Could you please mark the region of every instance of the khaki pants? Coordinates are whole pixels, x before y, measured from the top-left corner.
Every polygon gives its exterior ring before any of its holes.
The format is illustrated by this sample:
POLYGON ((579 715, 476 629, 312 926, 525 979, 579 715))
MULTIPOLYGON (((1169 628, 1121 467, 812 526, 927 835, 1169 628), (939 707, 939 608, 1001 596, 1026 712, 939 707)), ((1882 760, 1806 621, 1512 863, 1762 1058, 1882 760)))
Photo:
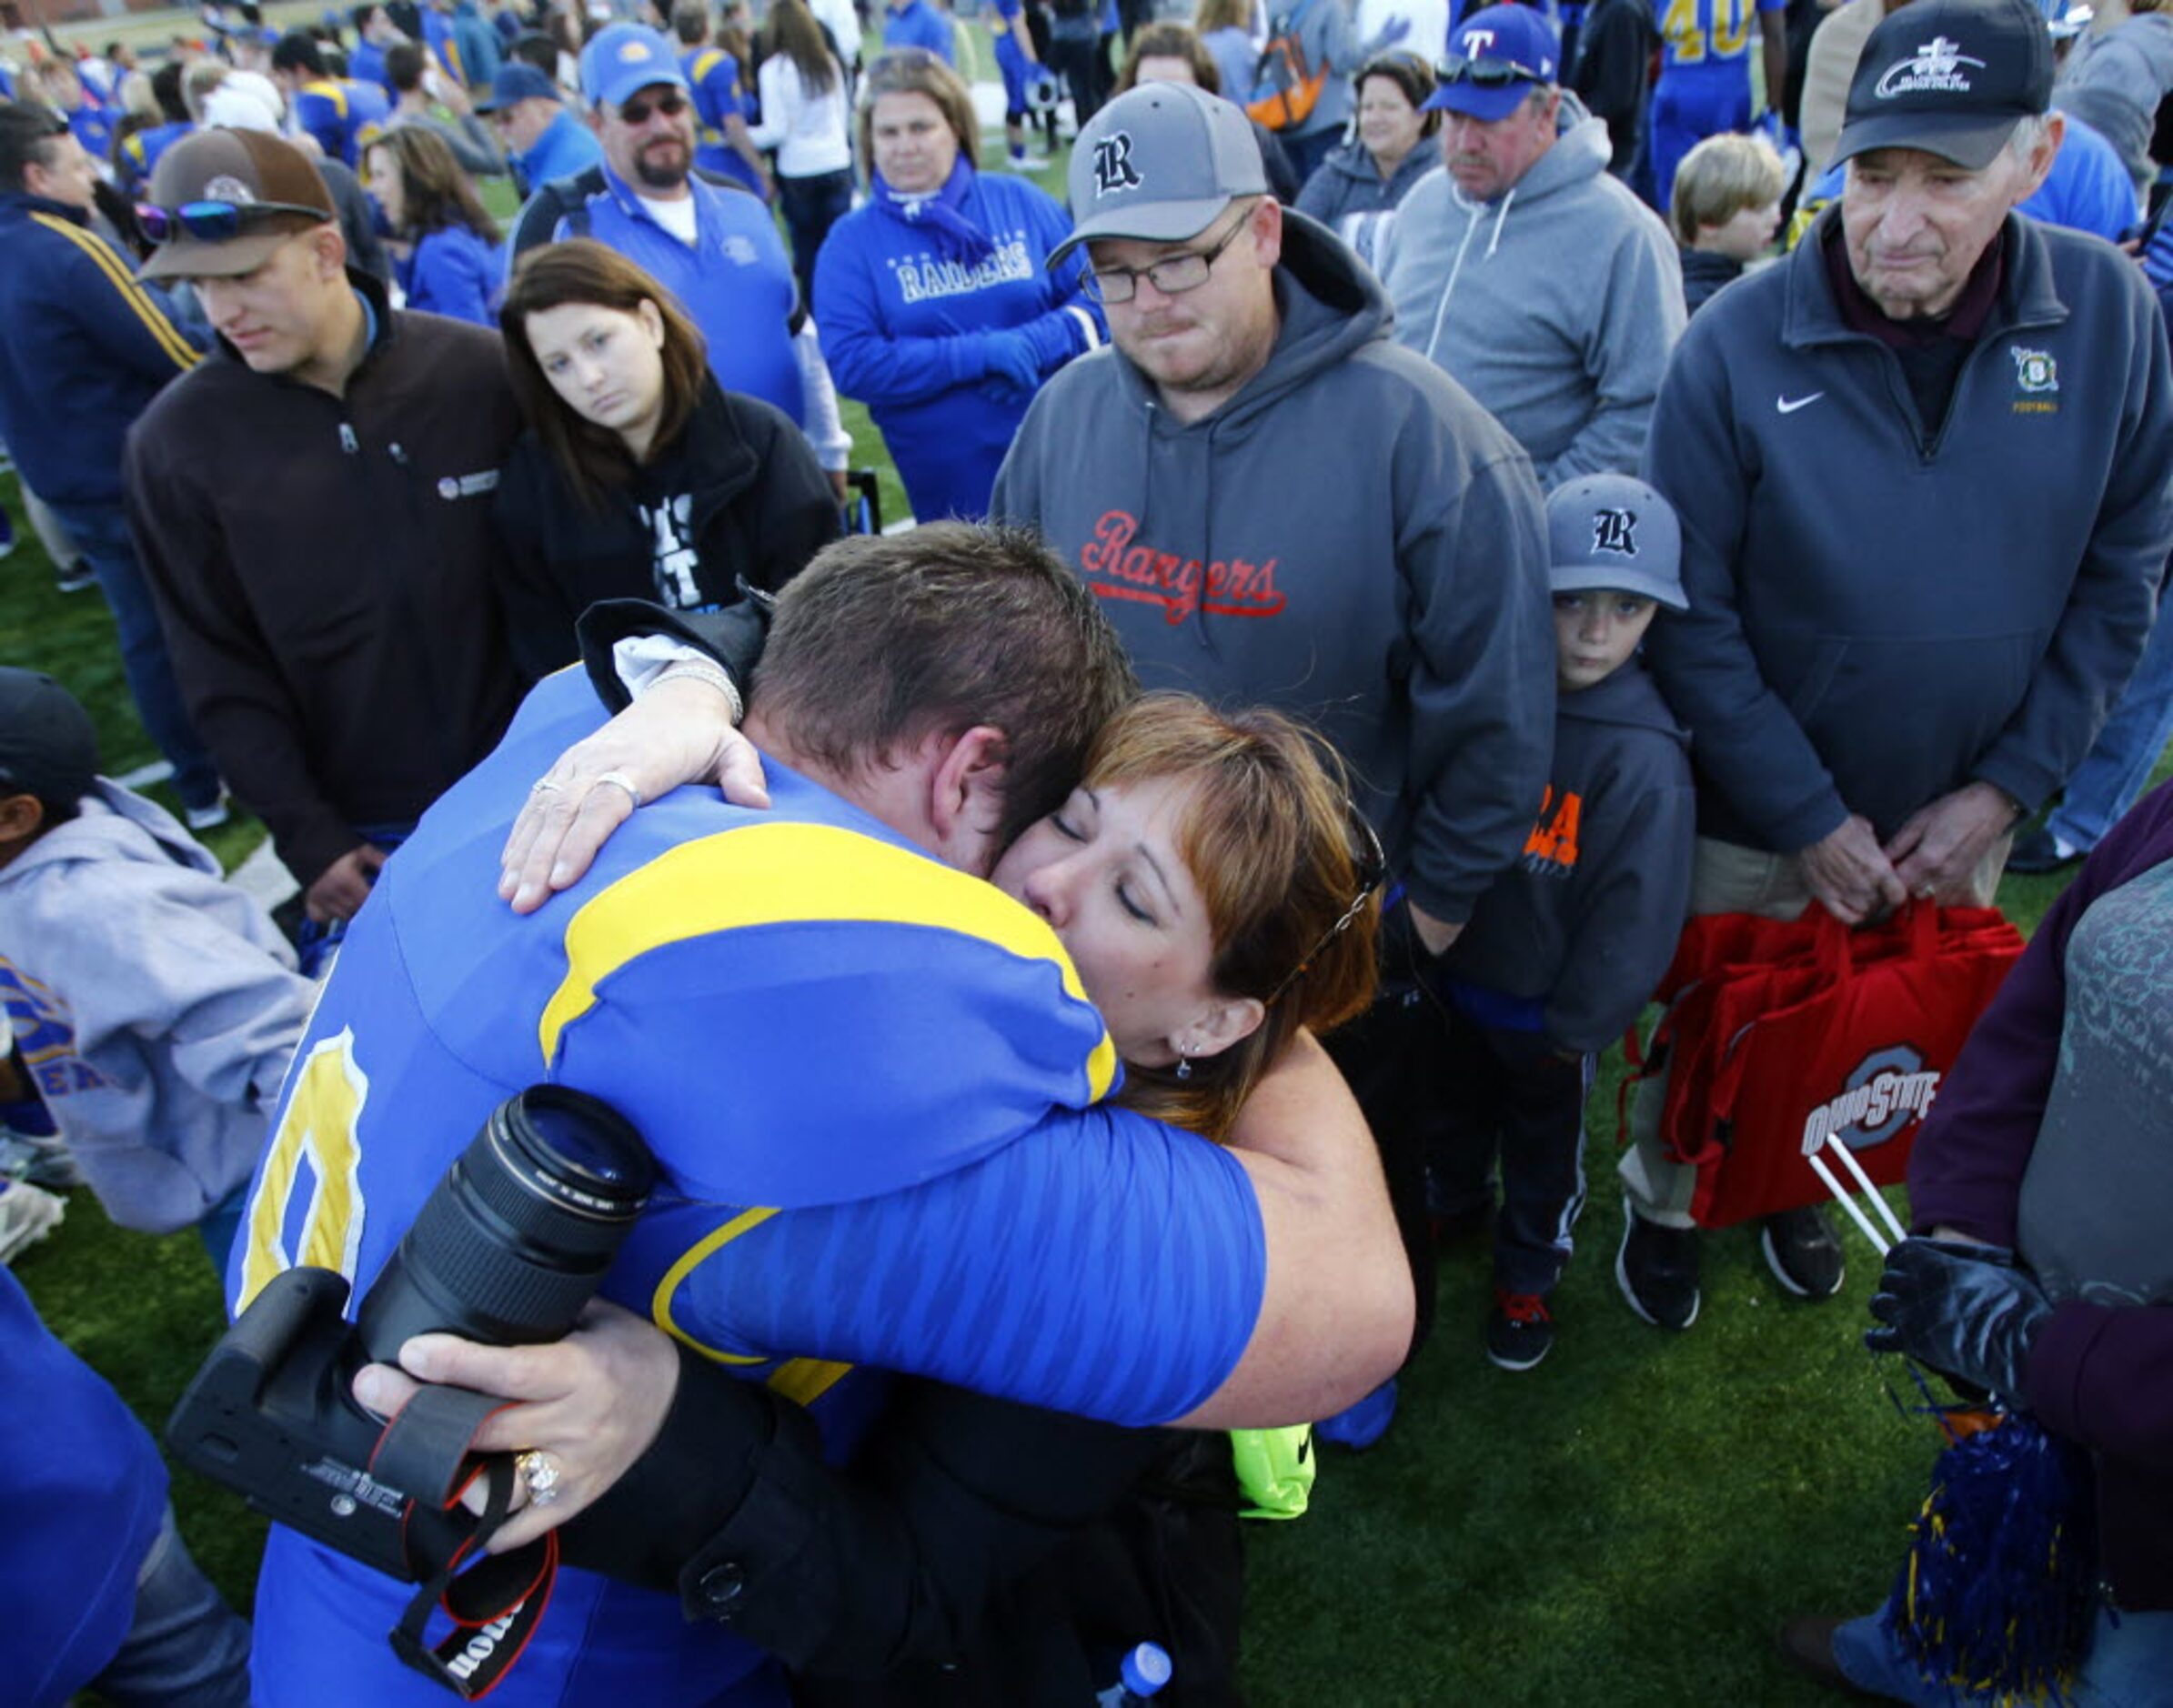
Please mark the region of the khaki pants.
MULTIPOLYGON (((1798 918, 1811 902, 1797 855, 1769 853, 1701 837, 1695 845, 1690 905, 1692 916, 1738 911, 1782 920, 1798 918)), ((1617 1168, 1631 1211, 1657 1224, 1684 1230, 1695 1226, 1689 1213, 1697 1171, 1671 1159, 1659 1139, 1658 1129, 1667 1087, 1667 1073, 1663 1070, 1637 1086, 1629 1111, 1629 1142, 1617 1168)), ((1937 899, 1945 905, 1991 906, 2013 839, 2009 833, 1999 836, 1964 885, 1937 899)))

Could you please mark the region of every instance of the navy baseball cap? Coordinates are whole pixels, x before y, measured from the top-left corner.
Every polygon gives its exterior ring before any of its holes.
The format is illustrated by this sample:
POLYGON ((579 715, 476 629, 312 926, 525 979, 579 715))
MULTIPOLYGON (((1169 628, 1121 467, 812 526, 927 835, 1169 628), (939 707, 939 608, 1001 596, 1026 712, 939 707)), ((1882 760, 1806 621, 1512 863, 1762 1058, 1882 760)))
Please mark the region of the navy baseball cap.
POLYGON ((1932 153, 1974 172, 1990 165, 2023 119, 2049 110, 2054 74, 2051 35, 2044 15, 2031 0, 1916 0, 1883 19, 1867 38, 1852 81, 1833 166, 1870 150, 1900 146, 1932 153))
POLYGON ((1535 10, 1521 5, 1496 5, 1470 15, 1450 35, 1448 56, 1436 70, 1441 83, 1421 109, 1454 111, 1489 124, 1508 116, 1536 89, 1556 85, 1559 72, 1559 44, 1552 27, 1535 10))
POLYGON ((1689 608, 1680 578, 1681 538, 1678 517, 1665 499, 1646 483, 1621 474, 1600 474, 1575 478, 1553 492, 1545 501, 1549 537, 1550 591, 1557 593, 1600 589, 1636 594, 1679 612, 1689 608))
POLYGON ((590 105, 622 105, 642 89, 666 84, 685 90, 689 86, 671 45, 656 31, 642 25, 620 22, 599 31, 585 46, 579 57, 579 79, 582 96, 590 105))
POLYGON ((500 65, 485 96, 475 103, 478 111, 488 113, 508 108, 525 99, 540 98, 556 101, 559 99, 559 92, 555 83, 539 69, 524 62, 514 61, 500 65))
POLYGON ((0 793, 28 793, 52 802, 73 802, 90 791, 97 771, 98 755, 96 730, 86 711, 57 681, 44 673, 15 668, 0 668, 0 793))
POLYGON ((1191 84, 1155 82, 1139 85, 1102 106, 1079 134, 1072 149, 1068 175, 1071 208, 1078 225, 1050 256, 1046 266, 1053 268, 1080 244, 1112 237, 1155 242, 1183 242, 1202 233, 1237 198, 1268 194, 1266 175, 1252 123, 1239 107, 1191 84))

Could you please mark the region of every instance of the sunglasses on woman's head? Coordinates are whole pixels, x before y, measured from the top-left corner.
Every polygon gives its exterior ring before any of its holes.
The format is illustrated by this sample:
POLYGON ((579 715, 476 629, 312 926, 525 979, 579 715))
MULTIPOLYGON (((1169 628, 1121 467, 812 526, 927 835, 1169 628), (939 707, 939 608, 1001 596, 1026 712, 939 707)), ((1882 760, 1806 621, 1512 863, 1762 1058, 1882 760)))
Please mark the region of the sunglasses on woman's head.
POLYGON ((168 208, 141 203, 134 208, 138 228, 148 241, 158 246, 186 236, 199 241, 215 243, 232 239, 260 217, 274 215, 301 215, 321 222, 330 217, 324 209, 288 204, 272 203, 238 204, 207 199, 168 208))
POLYGON ((1437 79, 1444 84, 1467 83, 1479 87, 1502 87, 1516 82, 1544 83, 1548 79, 1540 72, 1513 61, 1499 59, 1474 59, 1451 55, 1436 69, 1437 79))
POLYGON ((685 95, 676 90, 671 90, 652 98, 639 97, 619 105, 618 109, 621 122, 635 127, 645 123, 654 111, 674 117, 687 110, 689 104, 685 95))
POLYGON ((1264 1000, 1271 1008, 1308 970, 1324 950, 1351 926, 1388 876, 1385 854, 1375 829, 1353 800, 1346 799, 1344 807, 1358 883, 1357 893, 1341 916, 1264 1000))

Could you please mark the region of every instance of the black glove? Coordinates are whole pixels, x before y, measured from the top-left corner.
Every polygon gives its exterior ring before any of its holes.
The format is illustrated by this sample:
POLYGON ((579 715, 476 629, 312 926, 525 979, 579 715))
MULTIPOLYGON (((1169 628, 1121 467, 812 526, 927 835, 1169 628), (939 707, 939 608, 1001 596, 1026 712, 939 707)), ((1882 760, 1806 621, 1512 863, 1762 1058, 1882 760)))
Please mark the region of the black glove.
POLYGON ((2031 1343, 2053 1307, 2035 1281, 2016 1267, 2011 1251, 1913 1237, 1892 1247, 1869 1311, 1881 1325, 1866 1331, 1866 1345, 1876 1351, 1901 1351, 1937 1370, 2012 1399, 2019 1394, 2023 1369, 2031 1343))

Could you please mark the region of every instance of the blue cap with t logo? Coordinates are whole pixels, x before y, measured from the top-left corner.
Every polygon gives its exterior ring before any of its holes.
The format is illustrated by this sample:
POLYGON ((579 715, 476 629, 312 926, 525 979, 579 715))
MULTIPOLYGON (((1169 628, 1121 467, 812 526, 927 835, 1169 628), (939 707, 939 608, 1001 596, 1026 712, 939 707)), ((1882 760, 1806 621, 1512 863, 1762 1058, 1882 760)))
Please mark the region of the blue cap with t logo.
POLYGON ((1053 268, 1080 244, 1112 236, 1154 242, 1183 242, 1203 232, 1236 198, 1267 194, 1266 176, 1251 122, 1238 107, 1192 85, 1162 82, 1142 85, 1103 106, 1080 133, 1071 158, 1068 190, 1076 228, 1048 259, 1053 268))

